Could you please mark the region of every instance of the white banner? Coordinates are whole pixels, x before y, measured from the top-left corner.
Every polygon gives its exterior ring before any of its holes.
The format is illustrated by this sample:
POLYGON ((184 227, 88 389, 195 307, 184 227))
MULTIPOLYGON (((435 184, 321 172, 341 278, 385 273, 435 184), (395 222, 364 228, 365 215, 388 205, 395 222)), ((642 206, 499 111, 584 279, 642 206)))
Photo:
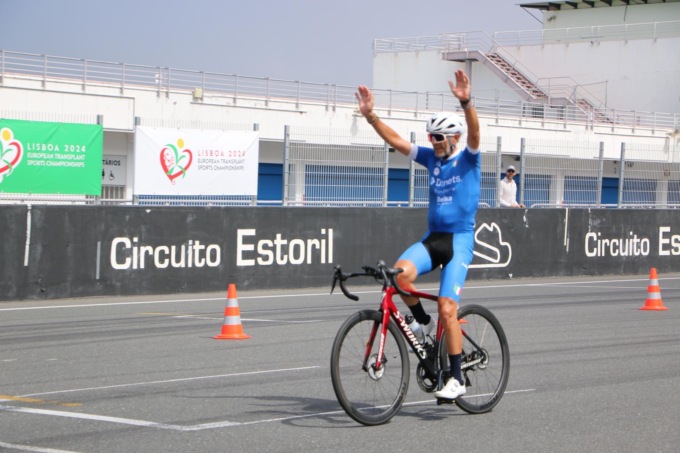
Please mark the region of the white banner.
POLYGON ((134 194, 152 195, 257 195, 259 151, 259 134, 255 132, 183 130, 142 127, 136 127, 135 143, 134 194))

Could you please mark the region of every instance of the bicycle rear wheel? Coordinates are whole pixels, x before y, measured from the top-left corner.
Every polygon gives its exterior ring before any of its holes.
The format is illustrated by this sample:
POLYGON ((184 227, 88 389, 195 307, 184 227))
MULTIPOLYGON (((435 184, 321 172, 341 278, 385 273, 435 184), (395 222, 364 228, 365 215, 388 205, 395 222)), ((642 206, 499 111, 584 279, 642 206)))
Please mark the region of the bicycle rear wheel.
MULTIPOLYGON (((462 362, 463 374, 466 385, 466 395, 456 398, 456 404, 465 411, 472 414, 478 414, 487 412, 493 409, 501 399, 509 380, 510 358, 509 349, 506 337, 501 325, 491 311, 484 307, 477 305, 466 305, 458 309, 458 316, 463 332, 463 353, 462 362)), ((445 346, 441 355, 443 364, 449 364, 445 346)))
POLYGON ((376 370, 373 365, 377 357, 382 325, 382 312, 374 310, 362 310, 348 318, 337 333, 332 349, 331 360, 331 374, 334 391, 345 412, 354 420, 365 425, 378 425, 388 422, 399 410, 405 398, 409 382, 409 358, 406 344, 393 320, 389 322, 381 368, 376 370), (368 345, 374 325, 378 330, 373 343, 368 345), (363 368, 367 348, 371 348, 367 367, 363 368))

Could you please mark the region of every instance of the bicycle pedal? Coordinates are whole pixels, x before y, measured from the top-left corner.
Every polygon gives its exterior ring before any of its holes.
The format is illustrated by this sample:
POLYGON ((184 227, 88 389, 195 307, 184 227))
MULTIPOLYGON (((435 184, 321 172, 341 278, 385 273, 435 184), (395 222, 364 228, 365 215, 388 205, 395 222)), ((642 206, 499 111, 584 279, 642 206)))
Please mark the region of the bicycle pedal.
POLYGON ((449 399, 441 398, 437 398, 437 404, 438 406, 443 404, 454 405, 455 403, 455 399, 449 399))

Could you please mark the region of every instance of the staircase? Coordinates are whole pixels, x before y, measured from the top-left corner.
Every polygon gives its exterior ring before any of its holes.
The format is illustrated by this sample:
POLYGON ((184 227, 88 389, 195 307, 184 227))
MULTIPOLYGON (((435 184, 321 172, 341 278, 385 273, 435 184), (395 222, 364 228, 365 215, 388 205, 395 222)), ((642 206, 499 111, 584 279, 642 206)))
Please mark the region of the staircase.
POLYGON ((606 116, 601 110, 597 109, 587 100, 583 98, 579 98, 574 101, 574 105, 575 105, 580 109, 587 115, 591 117, 593 122, 600 123, 613 124, 613 121, 606 116))
MULTIPOLYGON (((526 68, 519 69, 520 63, 513 64, 494 50, 484 52, 480 50, 466 50, 443 52, 443 59, 450 61, 479 61, 485 65, 509 86, 523 97, 525 101, 542 104, 574 105, 588 118, 593 122, 609 124, 614 124, 603 111, 591 103, 588 99, 581 97, 567 96, 563 93, 551 95, 531 80, 539 80, 526 68)), ((573 91, 570 87, 569 92, 573 91)))
POLYGON ((489 63, 500 70, 503 74, 529 95, 530 99, 526 100, 540 101, 547 101, 550 96, 530 80, 514 66, 497 53, 486 53, 482 62, 485 63, 489 63))

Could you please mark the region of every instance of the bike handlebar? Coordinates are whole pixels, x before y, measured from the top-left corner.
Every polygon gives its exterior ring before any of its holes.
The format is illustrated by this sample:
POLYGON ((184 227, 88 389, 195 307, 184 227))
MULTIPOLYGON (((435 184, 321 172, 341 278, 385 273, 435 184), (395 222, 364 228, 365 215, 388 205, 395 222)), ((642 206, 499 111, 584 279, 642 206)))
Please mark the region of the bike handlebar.
POLYGON ((400 288, 396 280, 396 276, 404 270, 400 268, 391 268, 385 265, 384 261, 380 260, 377 264, 377 268, 362 265, 363 273, 343 273, 340 264, 334 268, 334 276, 331 290, 331 294, 333 293, 336 283, 339 282, 341 290, 346 297, 355 301, 359 301, 359 297, 349 292, 345 286, 344 282, 350 278, 366 276, 375 278, 378 282, 382 281, 384 288, 391 286, 395 288, 399 294, 408 297, 412 294, 400 288))

